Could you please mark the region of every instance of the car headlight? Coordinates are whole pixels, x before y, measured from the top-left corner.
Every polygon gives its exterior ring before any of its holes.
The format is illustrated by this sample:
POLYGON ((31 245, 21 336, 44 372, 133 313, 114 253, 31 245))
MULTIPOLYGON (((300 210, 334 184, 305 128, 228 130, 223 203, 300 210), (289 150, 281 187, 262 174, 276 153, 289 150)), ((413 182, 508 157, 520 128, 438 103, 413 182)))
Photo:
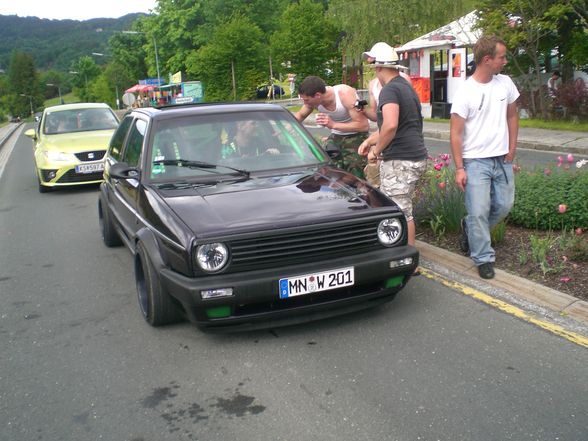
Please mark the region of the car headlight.
POLYGON ((67 153, 56 151, 48 150, 50 151, 43 151, 43 155, 44 155, 47 161, 54 162, 71 162, 75 160, 75 156, 68 153, 67 153))
POLYGON ((391 218, 389 219, 385 219, 380 222, 377 229, 378 238, 381 244, 385 246, 392 246, 398 242, 402 238, 403 229, 401 221, 397 218, 391 218))
POLYGON ((196 258, 198 264, 205 272, 216 272, 223 268, 227 263, 229 259, 229 255, 228 248, 222 243, 210 243, 208 244, 204 244, 197 247, 196 258))

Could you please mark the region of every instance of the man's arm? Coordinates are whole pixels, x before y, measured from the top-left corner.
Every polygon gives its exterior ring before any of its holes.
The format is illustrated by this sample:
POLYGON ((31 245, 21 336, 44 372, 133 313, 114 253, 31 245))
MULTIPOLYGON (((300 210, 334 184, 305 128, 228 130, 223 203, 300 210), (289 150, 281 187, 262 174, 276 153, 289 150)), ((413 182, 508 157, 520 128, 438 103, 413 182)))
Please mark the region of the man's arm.
POLYGON ((467 181, 467 176, 464 168, 462 155, 463 141, 463 134, 465 126, 465 119, 453 112, 450 119, 450 142, 453 159, 456 168, 455 179, 456 184, 463 192, 467 181))
POLYGON ((512 162, 514 159, 516 152, 517 141, 518 135, 519 121, 519 117, 517 105, 517 101, 516 101, 508 105, 507 110, 507 122, 509 142, 509 151, 505 158, 507 161, 512 162))
POLYGON ((294 115, 296 119, 300 122, 302 122, 311 114, 313 110, 310 106, 304 105, 294 114, 294 115))
POLYGON ((382 106, 382 114, 383 120, 380 129, 376 145, 368 152, 368 161, 372 162, 376 161, 387 146, 391 143, 395 136, 398 127, 399 115, 399 105, 396 103, 387 103, 382 106))
POLYGON ((372 121, 377 121, 377 97, 374 96, 373 91, 373 86, 372 88, 373 81, 380 81, 376 78, 370 82, 368 86, 369 96, 369 102, 368 107, 364 108, 363 112, 368 119, 372 121))

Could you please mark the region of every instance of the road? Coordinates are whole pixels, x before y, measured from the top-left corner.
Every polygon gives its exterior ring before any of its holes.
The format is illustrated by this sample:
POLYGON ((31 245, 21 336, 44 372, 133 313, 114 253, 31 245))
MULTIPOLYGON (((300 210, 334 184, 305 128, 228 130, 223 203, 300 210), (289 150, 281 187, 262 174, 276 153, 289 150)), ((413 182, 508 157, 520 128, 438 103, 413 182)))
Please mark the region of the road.
POLYGON ((264 331, 228 335, 205 335, 188 323, 154 330, 145 323, 136 305, 131 254, 124 248, 108 249, 101 244, 96 212, 97 188, 39 194, 33 172, 30 140, 20 135, 0 182, 0 292, 3 307, 0 319, 0 439, 9 441, 58 440, 160 441, 165 440, 250 440, 255 441, 378 440, 560 440, 579 441, 587 438, 588 350, 497 310, 423 276, 413 279, 396 300, 384 307, 316 323, 264 331))

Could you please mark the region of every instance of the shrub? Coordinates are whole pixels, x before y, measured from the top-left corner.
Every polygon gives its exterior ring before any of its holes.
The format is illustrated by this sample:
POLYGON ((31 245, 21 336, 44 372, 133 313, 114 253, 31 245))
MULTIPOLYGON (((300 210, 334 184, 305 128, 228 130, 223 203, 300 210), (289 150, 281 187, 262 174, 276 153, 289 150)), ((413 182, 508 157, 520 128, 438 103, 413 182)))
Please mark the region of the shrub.
POLYGON ((563 84, 557 89, 555 99, 555 104, 565 109, 565 115, 568 118, 584 121, 588 120, 588 90, 586 86, 581 80, 577 82, 570 82, 563 84))
POLYGON ((548 230, 555 229, 559 230, 581 228, 585 229, 588 225, 588 176, 582 163, 578 162, 579 168, 573 162, 573 158, 570 154, 566 165, 560 156, 558 167, 549 167, 541 171, 521 172, 516 175, 516 193, 514 206, 509 216, 509 221, 524 228, 548 230))

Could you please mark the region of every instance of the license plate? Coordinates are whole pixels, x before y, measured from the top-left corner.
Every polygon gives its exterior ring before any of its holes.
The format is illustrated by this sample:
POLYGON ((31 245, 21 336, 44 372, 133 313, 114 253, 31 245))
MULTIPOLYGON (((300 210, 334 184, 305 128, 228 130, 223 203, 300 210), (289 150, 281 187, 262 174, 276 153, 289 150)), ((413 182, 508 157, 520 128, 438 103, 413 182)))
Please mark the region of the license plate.
POLYGON ((279 282, 280 291, 279 295, 282 299, 316 292, 325 291, 354 285, 354 267, 348 267, 339 269, 293 277, 280 279, 279 282))
POLYGON ((98 162, 100 163, 96 163, 86 164, 76 165, 75 169, 76 173, 83 174, 92 173, 102 171, 104 170, 104 163, 102 162, 98 162))

